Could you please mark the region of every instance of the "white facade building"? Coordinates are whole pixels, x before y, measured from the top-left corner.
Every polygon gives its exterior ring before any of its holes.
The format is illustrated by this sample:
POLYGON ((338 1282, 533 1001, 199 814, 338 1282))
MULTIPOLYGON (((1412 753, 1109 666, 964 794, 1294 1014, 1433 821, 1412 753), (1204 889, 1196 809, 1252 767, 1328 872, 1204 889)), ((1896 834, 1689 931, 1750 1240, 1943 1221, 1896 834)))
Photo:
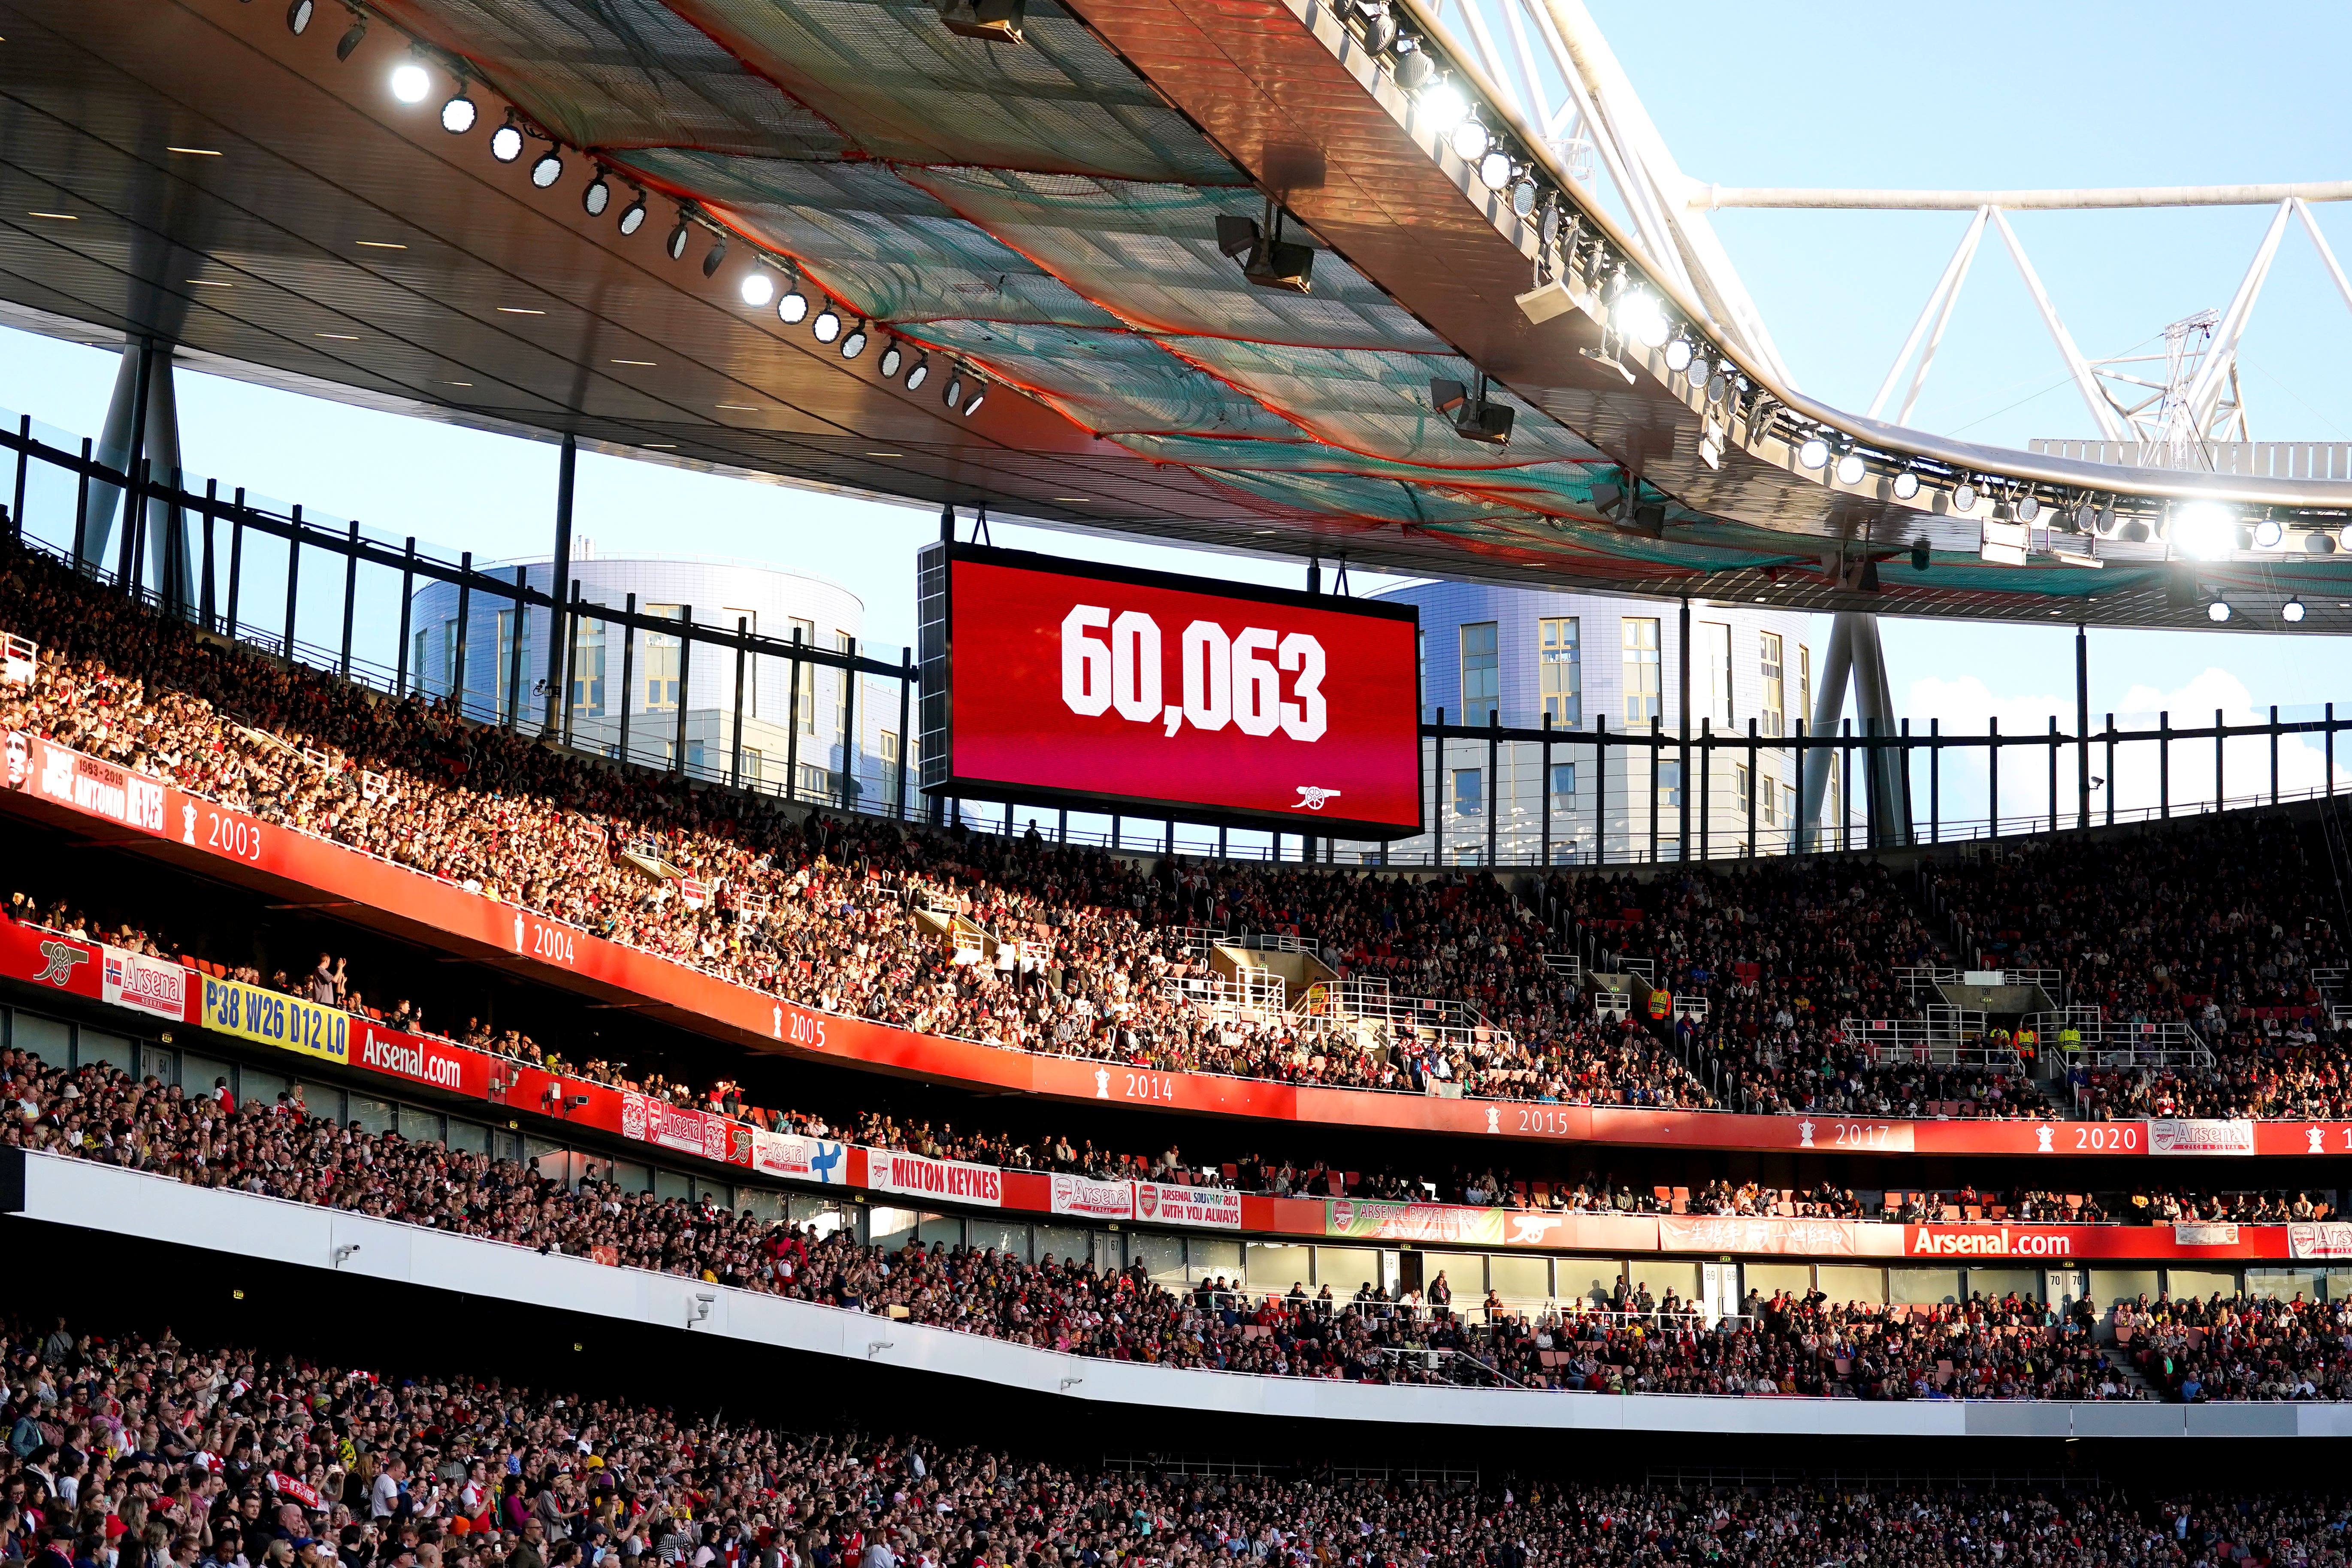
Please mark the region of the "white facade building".
MULTIPOLYGON (((900 682, 868 673, 852 681, 845 671, 783 657, 749 656, 740 660, 740 757, 737 754, 738 661, 735 650, 641 629, 635 637, 588 610, 581 616, 567 657, 571 675, 562 712, 575 747, 618 755, 625 708, 629 760, 657 768, 674 765, 683 712, 687 772, 698 777, 792 793, 796 798, 887 811, 904 756, 900 682)), ((862 600, 826 579, 746 563, 655 557, 599 558, 577 545, 570 569, 585 605, 622 611, 634 595, 636 614, 730 634, 740 628, 753 635, 898 664, 905 650, 864 647, 862 600)), ((506 718, 535 732, 545 717, 550 615, 527 605, 520 618, 521 647, 515 647, 517 618, 511 602, 478 589, 467 596, 462 649, 466 711, 477 719, 506 718)), ((445 696, 456 684, 460 655, 459 592, 437 582, 411 600, 406 665, 410 689, 445 696)), ((477 568, 509 582, 519 569, 531 590, 547 591, 552 563, 545 557, 477 568)))
MULTIPOLYGON (((1380 595, 1422 609, 1421 714, 1423 722, 1518 731, 1520 738, 1423 740, 1424 817, 1439 830, 1390 845, 1391 863, 1502 864, 1623 862, 1684 858, 1683 691, 1685 660, 1690 665, 1689 858, 1786 853, 1795 830, 1798 786, 1791 751, 1776 744, 1812 712, 1816 661, 1827 638, 1811 615, 1691 601, 1686 651, 1681 603, 1433 582, 1380 595), (1601 733, 1659 744, 1599 744, 1601 733), (1557 739, 1523 738, 1548 724, 1557 739)), ((1341 860, 1380 860, 1378 847, 1341 842, 1341 860)), ((1844 797, 1832 777, 1832 802, 1844 797)))

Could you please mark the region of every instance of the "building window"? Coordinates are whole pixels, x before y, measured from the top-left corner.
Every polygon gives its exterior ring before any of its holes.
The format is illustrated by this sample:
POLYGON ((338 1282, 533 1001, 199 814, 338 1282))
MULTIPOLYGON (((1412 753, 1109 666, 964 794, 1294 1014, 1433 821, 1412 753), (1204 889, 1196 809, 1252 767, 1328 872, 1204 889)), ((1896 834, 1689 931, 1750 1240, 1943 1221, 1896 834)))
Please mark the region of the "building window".
POLYGON ((1462 721, 1464 724, 1482 726, 1490 722, 1498 712, 1498 690, 1497 622, 1464 624, 1460 628, 1462 721))
POLYGON ((1416 678, 1417 712, 1426 719, 1428 713, 1426 675, 1426 630, 1418 630, 1416 636, 1416 678))
MULTIPOLYGON (((429 629, 421 628, 413 632, 410 665, 412 689, 417 692, 428 692, 432 689, 427 671, 427 654, 430 634, 429 629)), ((443 681, 446 687, 446 673, 443 681)))
POLYGON ((1702 668, 1705 673, 1706 696, 1704 715, 1719 730, 1730 730, 1734 724, 1732 652, 1731 626, 1727 623, 1702 623, 1700 626, 1702 668))
MULTIPOLYGON (((682 639, 675 634, 647 632, 645 640, 645 710, 650 711, 676 710, 681 701, 680 671, 682 658, 682 639)), ((652 619, 682 620, 683 606, 676 605, 647 605, 645 614, 652 619)))
POLYGON ((1454 813, 1459 816, 1476 816, 1484 814, 1483 770, 1475 768, 1463 768, 1453 771, 1453 791, 1454 813))
POLYGON ((1679 760, 1662 760, 1655 765, 1656 785, 1661 805, 1679 809, 1682 800, 1682 765, 1679 760))
POLYGON ((1780 786, 1779 781, 1767 777, 1759 781, 1762 786, 1759 816, 1763 826, 1772 828, 1779 826, 1780 815, 1778 807, 1780 786))
POLYGON ((575 625, 570 705, 575 719, 601 719, 604 711, 605 623, 582 618, 575 625))
MULTIPOLYGON (((794 721, 798 733, 814 736, 815 680, 818 666, 796 660, 798 695, 794 721)), ((794 618, 788 623, 791 638, 800 645, 813 648, 814 645, 814 622, 794 618)))
POLYGON ((1572 807, 1576 793, 1576 764, 1572 762, 1557 762, 1551 764, 1549 789, 1552 809, 1556 812, 1565 812, 1572 807))
POLYGON ((761 780, 762 756, 761 751, 755 748, 744 747, 741 752, 740 782, 745 787, 756 787, 761 780))
POLYGON ((453 693, 456 689, 459 625, 455 616, 443 620, 440 645, 440 661, 438 674, 438 689, 443 694, 453 693))
POLYGON ((520 668, 525 679, 529 679, 530 658, 528 641, 529 621, 522 619, 520 632, 522 646, 519 652, 514 645, 517 635, 517 611, 509 609, 498 611, 497 619, 498 659, 493 679, 497 711, 505 712, 513 695, 508 690, 509 671, 520 668))
POLYGON ((1662 677, 1660 646, 1660 623, 1657 618, 1625 618, 1622 620, 1624 702, 1624 719, 1629 725, 1646 725, 1662 721, 1662 677))
POLYGON ((1809 646, 1801 644, 1799 651, 1800 689, 1800 716, 1809 718, 1812 711, 1812 702, 1810 650, 1809 646))
POLYGON ((1550 617, 1539 619, 1539 678, 1542 711, 1554 726, 1570 728, 1581 725, 1580 623, 1577 617, 1550 617))
POLYGON ((884 790, 888 800, 895 802, 900 797, 902 784, 900 776, 900 739, 898 733, 883 730, 878 736, 878 757, 884 790))
POLYGON ((1738 809, 1744 813, 1749 805, 1752 788, 1752 775, 1748 766, 1743 763, 1735 763, 1733 768, 1734 801, 1738 809))
POLYGON ((1761 714, 1763 734, 1777 737, 1785 735, 1785 683, 1783 674, 1783 639, 1780 634, 1765 632, 1760 634, 1761 714))

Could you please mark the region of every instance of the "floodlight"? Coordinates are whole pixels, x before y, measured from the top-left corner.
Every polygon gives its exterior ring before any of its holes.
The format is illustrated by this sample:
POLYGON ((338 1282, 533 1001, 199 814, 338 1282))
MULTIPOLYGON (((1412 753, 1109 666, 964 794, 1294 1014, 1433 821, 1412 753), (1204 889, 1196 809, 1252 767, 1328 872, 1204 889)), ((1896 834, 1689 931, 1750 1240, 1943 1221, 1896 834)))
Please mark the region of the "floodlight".
POLYGON ((478 117, 478 109, 462 87, 456 94, 445 102, 440 112, 440 121, 445 131, 454 134, 463 134, 474 128, 478 117))
POLYGON ((525 146, 524 135, 517 124, 510 110, 506 120, 492 134, 489 140, 489 150, 494 159, 501 163, 512 163, 519 158, 525 146))
POLYGON ((1828 463, 1830 451, 1827 442, 1817 437, 1806 440, 1800 448, 1798 455, 1799 461, 1804 468, 1819 470, 1828 463))
POLYGON ((390 74, 389 83, 392 93, 401 102, 413 105, 423 102, 431 89, 430 75, 422 65, 413 60, 407 60, 395 67, 390 74))
POLYGON ((766 306, 774 296, 775 287, 773 277, 763 268, 755 268, 746 274, 740 284, 740 295, 746 305, 756 308, 766 306))
POLYGON ((537 188, 545 189, 551 187, 560 180, 562 173, 562 161, 559 150, 551 149, 533 163, 530 171, 530 183, 537 188))
POLYGON ((2195 502, 2180 507, 2173 515, 2170 537, 2181 554, 2192 559, 2210 560, 2225 558, 2230 554, 2235 541, 2238 521, 2227 508, 2212 502, 2195 502))

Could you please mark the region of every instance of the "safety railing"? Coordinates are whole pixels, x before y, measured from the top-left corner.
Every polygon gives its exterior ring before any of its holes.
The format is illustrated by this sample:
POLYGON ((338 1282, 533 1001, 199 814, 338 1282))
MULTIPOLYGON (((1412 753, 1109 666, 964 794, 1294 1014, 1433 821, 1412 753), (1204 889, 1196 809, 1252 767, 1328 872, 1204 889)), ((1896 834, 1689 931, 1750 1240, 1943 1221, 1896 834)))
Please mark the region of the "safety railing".
POLYGON ((1998 1044, 1988 1037, 1984 1012, 1941 1005, 1930 1006, 1922 1018, 1841 1018, 1839 1027, 1846 1042, 1875 1065, 1889 1067, 1946 1067, 2023 1075, 2026 1065, 2013 1046, 1998 1044))

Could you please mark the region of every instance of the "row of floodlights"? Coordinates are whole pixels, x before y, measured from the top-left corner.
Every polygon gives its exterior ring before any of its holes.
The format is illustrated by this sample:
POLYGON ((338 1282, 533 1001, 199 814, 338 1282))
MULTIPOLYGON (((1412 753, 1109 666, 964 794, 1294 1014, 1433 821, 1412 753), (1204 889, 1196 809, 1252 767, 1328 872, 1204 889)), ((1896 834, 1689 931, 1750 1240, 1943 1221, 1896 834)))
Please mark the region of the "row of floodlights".
MULTIPOLYGON (((870 342, 869 322, 860 317, 845 331, 845 317, 828 301, 813 312, 795 264, 789 264, 782 294, 764 254, 760 254, 739 287, 744 304, 759 309, 773 302, 780 321, 789 326, 806 321, 819 343, 837 345, 844 360, 859 359, 870 342)), ((979 372, 959 361, 950 364, 942 402, 969 418, 986 402, 987 384, 979 372)), ((931 376, 930 354, 919 349, 910 357, 904 345, 893 338, 878 359, 886 378, 898 379, 902 372, 908 391, 919 389, 931 376)), ((387 83, 394 98, 404 104, 422 104, 432 95, 434 73, 412 56, 394 66, 387 83)), ((462 77, 439 110, 440 125, 451 134, 467 134, 478 125, 479 114, 462 77)), ((502 164, 518 162, 528 149, 529 138, 511 109, 488 139, 489 154, 502 164)), ((608 170, 597 165, 583 193, 583 210, 593 218, 610 211, 615 195, 608 170)), ((529 167, 530 184, 542 191, 558 184, 566 168, 561 146, 551 143, 529 167)), ((622 236, 634 236, 649 216, 646 194, 630 182, 635 197, 622 210, 616 224, 622 236)), ((691 243, 693 224, 682 206, 663 247, 671 260, 682 259, 691 243)), ((354 11, 352 25, 336 45, 338 61, 347 61, 366 37, 369 22, 365 12, 354 11)), ((305 33, 315 16, 318 0, 291 0, 286 22, 295 35, 305 33)), ((706 279, 716 274, 729 251, 728 236, 719 232, 700 265, 706 279)))

